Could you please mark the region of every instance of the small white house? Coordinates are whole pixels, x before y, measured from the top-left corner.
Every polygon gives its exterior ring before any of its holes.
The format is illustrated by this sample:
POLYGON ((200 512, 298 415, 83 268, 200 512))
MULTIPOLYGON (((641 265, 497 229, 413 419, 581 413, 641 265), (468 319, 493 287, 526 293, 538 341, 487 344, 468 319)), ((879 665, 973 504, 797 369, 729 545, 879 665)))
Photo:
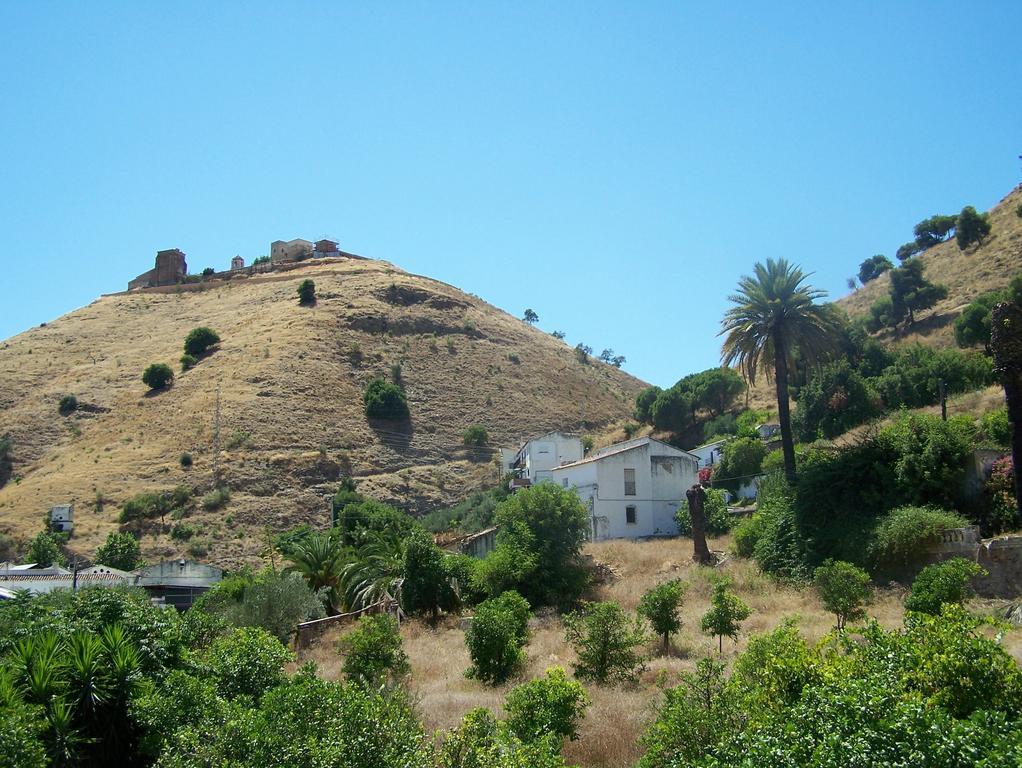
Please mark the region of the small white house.
POLYGON ((73 529, 73 504, 64 504, 51 507, 49 514, 50 527, 53 532, 66 532, 70 533, 73 529))
POLYGON ((689 452, 699 460, 699 468, 715 465, 720 459, 723 448, 727 439, 718 439, 692 449, 689 452))
POLYGON ((518 477, 532 484, 553 479, 552 471, 562 465, 580 461, 584 454, 582 443, 579 438, 554 431, 525 443, 518 451, 510 468, 518 477))
POLYGON ((608 446, 576 462, 551 469, 553 481, 566 488, 574 488, 590 513, 591 538, 595 540, 677 535, 678 529, 674 516, 688 489, 697 482, 699 459, 692 454, 649 437, 643 437, 608 446))

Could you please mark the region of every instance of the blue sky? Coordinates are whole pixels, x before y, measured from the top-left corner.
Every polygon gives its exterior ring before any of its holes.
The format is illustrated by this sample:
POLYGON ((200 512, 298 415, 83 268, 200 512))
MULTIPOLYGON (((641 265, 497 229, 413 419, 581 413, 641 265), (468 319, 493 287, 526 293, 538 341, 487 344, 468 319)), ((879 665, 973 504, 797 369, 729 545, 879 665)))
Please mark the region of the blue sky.
POLYGON ((0 339, 86 304, 149 268, 157 249, 181 247, 194 271, 264 254, 273 239, 333 237, 343 248, 455 284, 518 316, 528 306, 539 312, 541 328, 627 356, 626 370, 665 386, 684 374, 718 364, 718 323, 737 280, 757 260, 783 255, 815 273, 813 282, 837 298, 864 257, 893 253, 919 219, 970 205, 988 209, 1020 182, 1022 143, 1022 3, 694 3, 404 2, 104 3, 4 3, 0 8, 6 43, 0 50, 0 136, 5 155, 0 193, 0 339))

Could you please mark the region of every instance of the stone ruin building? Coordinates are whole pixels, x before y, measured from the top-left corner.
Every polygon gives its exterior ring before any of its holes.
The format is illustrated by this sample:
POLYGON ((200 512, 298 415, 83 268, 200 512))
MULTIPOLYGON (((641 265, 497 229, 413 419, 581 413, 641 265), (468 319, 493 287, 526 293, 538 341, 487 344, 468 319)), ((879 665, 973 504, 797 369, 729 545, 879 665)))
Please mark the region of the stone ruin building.
POLYGON ((185 255, 179 248, 157 251, 154 268, 138 276, 128 283, 128 290, 160 286, 173 285, 183 282, 187 274, 187 266, 185 255))

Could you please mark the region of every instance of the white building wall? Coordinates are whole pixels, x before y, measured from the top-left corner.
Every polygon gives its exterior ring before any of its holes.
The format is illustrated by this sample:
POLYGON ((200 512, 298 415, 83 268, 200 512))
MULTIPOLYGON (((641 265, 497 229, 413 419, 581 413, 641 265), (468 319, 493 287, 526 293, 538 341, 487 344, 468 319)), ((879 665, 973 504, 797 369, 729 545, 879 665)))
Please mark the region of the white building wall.
POLYGON ((580 461, 583 457, 583 449, 580 439, 555 433, 536 440, 531 441, 526 445, 524 457, 525 475, 532 483, 536 483, 553 479, 552 470, 557 467, 567 463, 580 461))

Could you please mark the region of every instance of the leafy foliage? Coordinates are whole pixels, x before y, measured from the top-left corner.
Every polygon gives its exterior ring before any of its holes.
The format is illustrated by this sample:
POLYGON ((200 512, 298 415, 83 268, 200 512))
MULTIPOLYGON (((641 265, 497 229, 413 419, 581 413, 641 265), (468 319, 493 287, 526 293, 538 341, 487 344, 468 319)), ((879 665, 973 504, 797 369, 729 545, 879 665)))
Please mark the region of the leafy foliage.
POLYGON ((920 250, 924 250, 946 240, 955 232, 957 217, 950 215, 934 215, 918 223, 914 228, 915 242, 920 250))
POLYGON ((466 643, 472 663, 466 674, 491 684, 498 684, 508 679, 518 670, 524 659, 522 648, 527 638, 527 624, 529 613, 529 605, 519 594, 509 591, 497 597, 486 600, 479 604, 465 635, 466 643))
POLYGON ((878 520, 874 529, 869 551, 871 561, 878 566, 892 566, 909 564, 919 559, 927 546, 938 541, 941 533, 968 525, 968 521, 958 514, 932 506, 904 506, 893 509, 878 520))
POLYGON ((96 550, 95 562, 125 571, 131 571, 145 564, 141 556, 141 550, 137 539, 129 534, 111 532, 102 546, 96 550))
MULTIPOLYGON (((730 529, 733 521, 731 516, 728 512, 723 490, 710 488, 706 492, 706 498, 704 504, 704 513, 706 520, 706 527, 705 532, 710 535, 717 536, 727 533, 730 529)), ((683 500, 675 514, 675 520, 678 525, 680 536, 691 536, 692 530, 691 517, 687 500, 683 500)))
POLYGON ((210 347, 220 343, 220 338, 217 333, 208 327, 202 326, 192 329, 186 336, 184 342, 184 352, 196 358, 199 358, 206 354, 210 347))
POLYGON ((293 659, 291 653, 274 637, 261 628, 243 627, 213 641, 203 658, 203 667, 207 671, 219 695, 229 699, 241 696, 248 696, 257 699, 269 690, 284 681, 283 666, 293 659))
POLYGON ((539 316, 533 309, 527 308, 524 313, 523 319, 526 323, 533 324, 537 323, 539 320, 539 316))
POLYGON ((58 410, 61 415, 68 415, 78 409, 79 404, 77 398, 74 394, 66 394, 59 400, 58 410))
POLYGON ((66 560, 59 546, 58 540, 51 532, 43 531, 36 535, 29 543, 24 558, 25 563, 35 563, 40 567, 47 568, 53 565, 62 566, 66 564, 66 560))
POLYGON ((848 621, 857 621, 865 617, 864 606, 869 602, 872 592, 869 574, 852 564, 841 561, 828 560, 815 570, 813 575, 814 583, 825 608, 836 615, 838 630, 844 630, 848 621))
POLYGON ((647 641, 648 637, 639 618, 630 619, 616 602, 598 602, 588 604, 583 608, 564 617, 566 639, 574 648, 578 658, 574 666, 575 674, 581 678, 603 684, 634 680, 644 668, 644 657, 635 650, 647 641))
POLYGON ((301 281, 297 289, 297 293, 300 305, 308 306, 316 303, 316 287, 313 280, 308 278, 301 281))
POLYGON ((701 619, 701 630, 708 635, 719 637, 719 651, 722 652, 722 640, 725 635, 736 642, 741 623, 751 614, 751 609, 736 595, 731 591, 727 579, 718 579, 714 585, 711 600, 711 607, 701 619))
POLYGON ((915 313, 929 308, 948 295, 946 286, 931 283, 923 276, 924 266, 922 261, 912 260, 891 271, 890 297, 891 301, 891 319, 895 325, 907 317, 910 327, 915 321, 915 313))
POLYGON ((568 678, 563 668, 555 666, 546 670, 545 677, 532 680, 515 687, 508 693, 504 708, 507 715, 507 727, 521 740, 528 743, 542 741, 549 733, 561 738, 576 740, 578 723, 582 718, 590 701, 582 685, 568 678))
POLYGON ((987 576, 986 571, 973 561, 957 557, 940 563, 926 566, 917 576, 905 601, 906 610, 936 615, 940 614, 944 605, 949 604, 959 605, 973 594, 969 585, 972 578, 979 576, 987 576))
POLYGON ((959 249, 964 250, 974 243, 980 243, 992 230, 986 213, 980 214, 971 206, 965 206, 957 218, 957 224, 955 236, 959 249))
POLYGON ((713 477, 714 484, 722 485, 730 490, 735 491, 743 484, 760 473, 763 461, 767 452, 763 444, 758 438, 746 437, 742 437, 727 441, 721 451, 721 459, 714 472, 713 477))
POLYGON ((402 387, 378 377, 369 383, 363 395, 366 417, 373 419, 400 421, 407 420, 410 416, 406 397, 402 387))
POLYGON ((878 254, 871 257, 862 262, 859 268, 858 275, 860 281, 864 284, 877 278, 884 272, 893 268, 893 264, 886 256, 878 254))
POLYGON ((489 439, 489 435, 485 427, 481 425, 472 425, 463 432, 463 443, 467 446, 485 446, 489 439))
POLYGON ((685 584, 676 579, 661 583, 647 591, 642 597, 637 609, 638 614, 648 620, 653 629, 663 640, 663 652, 668 654, 670 635, 678 631, 681 626, 679 608, 686 588, 685 584))
POLYGON ((163 390, 173 381, 174 377, 173 371, 166 364, 160 363, 152 363, 143 371, 142 380, 152 390, 163 390))
POLYGON ((396 619, 389 615, 362 615, 355 629, 338 640, 338 649, 345 657, 343 669, 348 680, 371 690, 378 690, 382 685, 392 686, 410 672, 410 666, 402 647, 396 619))
POLYGON ((449 578, 444 562, 445 556, 433 541, 432 537, 423 531, 419 530, 412 533, 405 544, 403 572, 404 578, 401 590, 401 598, 404 610, 410 614, 425 613, 434 619, 441 610, 450 610, 455 607, 456 599, 449 582, 449 578))

